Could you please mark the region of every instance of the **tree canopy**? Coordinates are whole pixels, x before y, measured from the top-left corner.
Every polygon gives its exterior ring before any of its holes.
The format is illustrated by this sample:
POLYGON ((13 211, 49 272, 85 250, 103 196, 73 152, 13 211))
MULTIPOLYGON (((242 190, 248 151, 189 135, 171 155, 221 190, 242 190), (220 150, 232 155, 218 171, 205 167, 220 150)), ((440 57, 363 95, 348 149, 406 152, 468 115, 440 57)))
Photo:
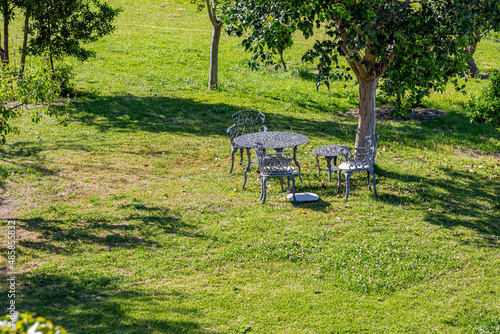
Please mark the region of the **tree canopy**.
POLYGON ((27 28, 30 38, 28 44, 28 52, 38 55, 47 51, 51 57, 59 57, 63 55, 73 56, 81 60, 84 60, 93 55, 93 52, 84 48, 82 44, 96 41, 97 39, 110 33, 114 30, 113 21, 121 9, 114 9, 106 3, 99 0, 46 0, 31 2, 29 10, 32 17, 32 22, 27 28))
POLYGON ((273 55, 279 54, 282 68, 286 71, 286 64, 283 58, 283 53, 285 49, 293 45, 293 33, 296 29, 292 19, 293 15, 290 11, 282 10, 280 2, 266 1, 252 1, 240 1, 233 3, 225 8, 224 14, 224 18, 227 24, 226 31, 231 35, 235 35, 240 37, 247 33, 241 44, 248 51, 252 52, 253 55, 249 65, 254 68, 258 67, 260 62, 266 65, 274 64, 273 55))
MULTIPOLYGON (((393 65, 419 62, 433 64, 431 73, 434 79, 452 75, 456 68, 455 64, 464 63, 467 56, 467 46, 470 42, 474 25, 470 22, 479 22, 486 9, 491 14, 491 20, 498 22, 500 18, 499 2, 495 0, 317 0, 310 1, 291 0, 273 0, 273 11, 267 14, 279 16, 282 11, 290 14, 293 27, 301 31, 306 38, 317 37, 313 46, 302 58, 306 61, 317 61, 318 77, 318 84, 328 84, 333 79, 350 77, 353 72, 359 84, 359 108, 360 114, 356 142, 356 146, 363 146, 365 136, 375 134, 375 96, 379 79, 391 70, 398 71, 393 65), (349 67, 342 68, 339 57, 344 57, 349 67)), ((238 19, 231 22, 237 26, 242 26, 245 20, 238 19)), ((251 0, 258 4, 265 4, 266 0, 251 0)), ((414 66, 409 70, 420 70, 414 66)))

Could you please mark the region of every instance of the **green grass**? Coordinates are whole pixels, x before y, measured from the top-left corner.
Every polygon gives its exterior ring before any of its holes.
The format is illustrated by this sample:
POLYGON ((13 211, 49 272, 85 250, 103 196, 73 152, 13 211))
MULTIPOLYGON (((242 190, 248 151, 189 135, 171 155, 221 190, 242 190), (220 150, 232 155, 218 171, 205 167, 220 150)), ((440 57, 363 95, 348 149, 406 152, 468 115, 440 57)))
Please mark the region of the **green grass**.
MULTIPOLYGON (((353 145, 358 120, 341 115, 357 105, 357 89, 354 82, 332 84, 332 90, 316 89, 311 76, 313 65, 300 63, 300 55, 311 42, 298 37, 293 50, 286 52, 290 72, 250 71, 246 66, 247 56, 234 38, 222 37, 220 58, 220 90, 212 92, 206 90, 211 30, 206 12, 197 13, 193 4, 177 2, 162 7, 158 1, 115 1, 111 4, 124 6, 115 33, 89 46, 98 56, 85 63, 72 62, 77 73, 76 84, 85 95, 58 107, 58 112, 70 114, 66 127, 50 117, 35 125, 25 117, 16 122, 21 131, 0 148, 1 160, 3 231, 9 219, 18 222, 18 308, 23 311, 34 311, 76 333, 498 333, 500 324, 499 284, 500 264, 498 236, 500 228, 500 134, 497 128, 470 123, 463 109, 469 97, 450 89, 425 100, 426 106, 444 110, 448 114, 432 121, 378 122, 376 131, 381 137, 376 166, 378 198, 367 189, 365 176, 353 175, 349 202, 343 203, 344 191, 337 195, 335 183, 328 184, 325 172, 318 179, 313 147, 329 143, 353 145), (304 181, 298 184, 300 192, 316 192, 320 197, 319 202, 294 205, 279 195, 279 184, 271 181, 265 206, 260 204, 258 175, 253 168, 246 189, 241 191, 243 167, 237 165, 230 175, 230 146, 224 130, 230 125, 233 111, 255 109, 265 112, 268 129, 303 132, 311 141, 298 149, 304 181)), ((499 43, 487 39, 480 44, 476 60, 482 73, 499 66, 499 43)), ((488 80, 468 80, 466 91, 478 95, 488 80)))

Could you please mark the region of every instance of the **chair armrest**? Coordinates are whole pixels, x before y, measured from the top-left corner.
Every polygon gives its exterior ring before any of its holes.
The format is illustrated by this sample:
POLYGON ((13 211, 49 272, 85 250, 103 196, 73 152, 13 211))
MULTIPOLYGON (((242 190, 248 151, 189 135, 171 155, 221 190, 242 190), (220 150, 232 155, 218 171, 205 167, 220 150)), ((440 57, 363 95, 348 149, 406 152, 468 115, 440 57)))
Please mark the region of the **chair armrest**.
POLYGON ((259 129, 260 132, 265 132, 269 129, 264 125, 261 125, 259 129))
POLYGON ((234 125, 230 126, 228 129, 227 127, 226 133, 230 136, 234 131, 234 127, 235 129, 236 125, 234 125))

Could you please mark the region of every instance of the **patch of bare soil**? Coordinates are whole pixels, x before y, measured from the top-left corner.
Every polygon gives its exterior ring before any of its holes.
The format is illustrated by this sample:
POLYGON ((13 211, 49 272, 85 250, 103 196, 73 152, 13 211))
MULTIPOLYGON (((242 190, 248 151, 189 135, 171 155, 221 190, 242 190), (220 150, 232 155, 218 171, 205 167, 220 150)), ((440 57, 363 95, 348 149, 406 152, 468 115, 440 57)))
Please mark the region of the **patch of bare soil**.
MULTIPOLYGON (((411 115, 407 120, 416 120, 420 121, 431 120, 437 118, 446 114, 444 111, 436 109, 428 108, 423 109, 413 109, 411 115)), ((376 108, 376 117, 378 121, 402 121, 403 119, 394 116, 393 112, 394 108, 393 106, 384 105, 380 107, 376 108)), ((352 109, 341 115, 346 117, 355 118, 359 118, 359 109, 352 109)))

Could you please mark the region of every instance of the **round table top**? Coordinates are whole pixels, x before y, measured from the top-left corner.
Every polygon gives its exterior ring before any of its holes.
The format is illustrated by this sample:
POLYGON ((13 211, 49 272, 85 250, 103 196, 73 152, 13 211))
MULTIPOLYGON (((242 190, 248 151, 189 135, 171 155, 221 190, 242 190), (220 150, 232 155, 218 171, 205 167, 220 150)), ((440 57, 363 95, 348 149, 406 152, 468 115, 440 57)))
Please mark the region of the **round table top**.
POLYGON ((234 143, 239 147, 244 148, 256 148, 258 143, 262 144, 264 148, 269 149, 279 149, 289 147, 293 147, 307 143, 309 140, 307 136, 300 134, 289 132, 272 131, 268 132, 258 132, 239 136, 234 139, 234 143))
POLYGON ((313 150, 313 154, 318 155, 330 157, 333 157, 346 154, 353 149, 349 147, 341 145, 324 145, 319 147, 318 147, 313 150))

